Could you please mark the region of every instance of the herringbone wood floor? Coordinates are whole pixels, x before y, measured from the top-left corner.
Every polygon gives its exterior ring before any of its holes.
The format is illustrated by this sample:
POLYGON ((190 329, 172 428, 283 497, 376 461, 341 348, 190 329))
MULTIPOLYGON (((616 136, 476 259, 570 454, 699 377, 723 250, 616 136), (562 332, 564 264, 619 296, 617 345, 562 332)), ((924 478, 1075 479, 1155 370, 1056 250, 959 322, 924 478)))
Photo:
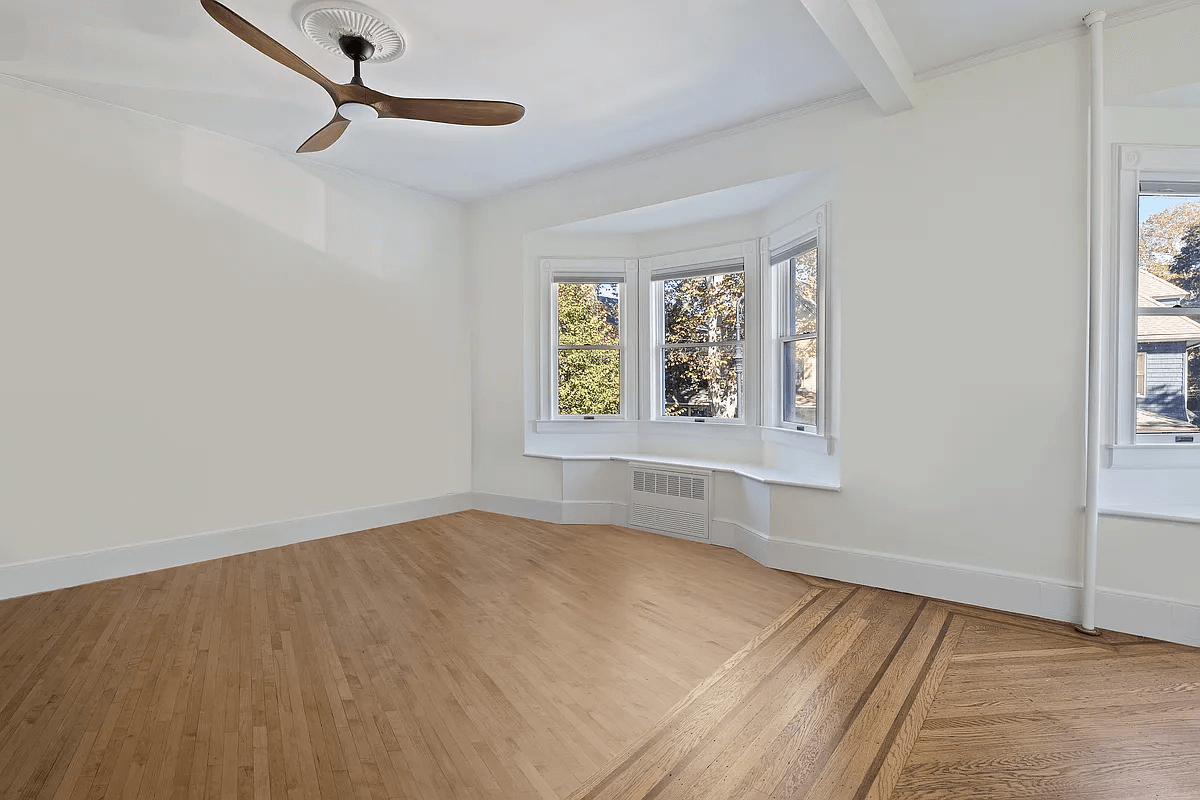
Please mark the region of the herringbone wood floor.
POLYGON ((259 798, 854 798, 1200 798, 1200 651, 1118 635, 1086 640, 1061 625, 770 571, 731 551, 607 526, 560 526, 470 512, 0 603, 0 797, 259 798))

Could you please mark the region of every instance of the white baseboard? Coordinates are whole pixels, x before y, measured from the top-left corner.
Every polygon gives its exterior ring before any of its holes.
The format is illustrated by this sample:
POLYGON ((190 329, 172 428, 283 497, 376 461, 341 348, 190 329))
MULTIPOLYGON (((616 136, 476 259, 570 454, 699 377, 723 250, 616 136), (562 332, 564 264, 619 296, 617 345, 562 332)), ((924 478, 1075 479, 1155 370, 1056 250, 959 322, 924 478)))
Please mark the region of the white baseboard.
MULTIPOLYGON (((727 520, 712 520, 712 543, 731 547, 772 568, 1066 622, 1078 621, 1082 597, 1081 587, 1043 577, 800 541, 775 539, 727 520)), ((1161 596, 1144 595, 1101 587, 1097 593, 1097 625, 1102 628, 1200 647, 1200 606, 1161 596)))
POLYGON ((555 523, 563 523, 563 504, 557 501, 550 501, 476 492, 471 494, 472 507, 476 509, 504 515, 555 523))
POLYGON ((356 509, 299 519, 262 524, 239 529, 220 531, 0 566, 0 599, 10 598, 209 560, 467 510, 472 507, 471 494, 463 493, 381 506, 356 509))
MULTIPOLYGON (((0 600, 411 521, 471 509, 555 523, 625 525, 626 505, 606 502, 557 502, 475 492, 452 495, 336 513, 8 565, 0 565, 0 600)), ((1078 620, 1081 587, 1047 578, 801 541, 776 539, 732 521, 713 519, 710 543, 736 549, 767 567, 1067 622, 1078 620)), ((1102 628, 1200 647, 1200 604, 1101 587, 1097 594, 1097 624, 1102 628)))
POLYGON ((539 500, 477 492, 472 494, 473 508, 484 511, 554 523, 571 524, 611 524, 624 525, 627 518, 627 505, 600 501, 561 501, 539 500))

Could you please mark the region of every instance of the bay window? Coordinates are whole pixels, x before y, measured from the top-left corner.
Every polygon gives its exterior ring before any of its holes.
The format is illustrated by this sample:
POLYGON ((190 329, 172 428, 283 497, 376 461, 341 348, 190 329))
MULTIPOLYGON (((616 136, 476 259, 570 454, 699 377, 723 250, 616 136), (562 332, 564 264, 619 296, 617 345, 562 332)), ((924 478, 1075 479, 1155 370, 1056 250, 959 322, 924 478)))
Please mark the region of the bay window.
MULTIPOLYGON (((760 440, 817 453, 833 453, 829 429, 825 220, 829 209, 826 205, 761 238, 636 259, 541 258, 541 406, 534 433, 680 434, 679 423, 706 423, 722 441, 747 443, 760 440)), ((702 426, 685 426, 703 438, 702 426)))

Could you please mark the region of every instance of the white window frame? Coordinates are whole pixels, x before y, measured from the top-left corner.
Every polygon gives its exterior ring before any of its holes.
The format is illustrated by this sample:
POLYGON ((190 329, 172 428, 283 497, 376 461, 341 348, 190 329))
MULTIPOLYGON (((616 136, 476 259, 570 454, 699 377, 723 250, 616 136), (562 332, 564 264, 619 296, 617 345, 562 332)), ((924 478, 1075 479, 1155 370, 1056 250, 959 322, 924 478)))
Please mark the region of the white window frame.
POLYGON ((748 428, 759 424, 758 403, 761 380, 758 368, 760 353, 756 333, 760 326, 758 305, 755 301, 760 291, 758 250, 756 241, 747 241, 640 259, 640 295, 648 300, 641 307, 641 330, 644 334, 641 349, 641 385, 646 389, 641 398, 642 419, 665 425, 693 425, 698 422, 714 426, 732 426, 748 428), (743 346, 743 396, 739 398, 740 418, 699 417, 681 417, 664 415, 662 405, 662 353, 665 346, 662 281, 688 276, 711 269, 717 265, 727 266, 729 272, 743 270, 745 275, 745 324, 743 346))
POLYGON ((637 342, 638 314, 632 310, 638 307, 637 261, 633 259, 588 259, 542 258, 539 285, 540 309, 540 361, 542 374, 539 415, 539 420, 584 424, 636 419, 637 399, 637 361, 632 344, 637 342), (618 283, 619 295, 619 343, 617 348, 620 354, 620 413, 615 415, 562 415, 558 413, 558 317, 556 284, 564 282, 618 283))
POLYGON ((808 436, 825 437, 829 429, 830 379, 832 372, 830 366, 828 280, 829 248, 827 222, 829 210, 827 203, 763 238, 762 261, 770 278, 764 282, 763 307, 771 310, 763 331, 763 348, 766 358, 763 366, 764 384, 763 420, 766 426, 808 436), (813 241, 818 251, 817 302, 817 409, 815 426, 787 421, 784 403, 785 382, 784 351, 787 342, 807 337, 794 337, 786 328, 790 290, 790 272, 787 262, 777 263, 778 256, 798 246, 813 241))
MULTIPOLYGON (((1200 466, 1200 436, 1196 444, 1177 440, 1177 434, 1137 434, 1136 427, 1137 301, 1140 184, 1144 181, 1165 181, 1195 183, 1200 188, 1200 147, 1142 146, 1119 146, 1117 150, 1119 166, 1115 220, 1115 276, 1108 283, 1110 289, 1115 287, 1116 328, 1114 425, 1113 430, 1113 466, 1170 466, 1191 467, 1200 466)), ((1179 309, 1158 308, 1152 313, 1193 317, 1200 322, 1200 308, 1181 314, 1179 309)))

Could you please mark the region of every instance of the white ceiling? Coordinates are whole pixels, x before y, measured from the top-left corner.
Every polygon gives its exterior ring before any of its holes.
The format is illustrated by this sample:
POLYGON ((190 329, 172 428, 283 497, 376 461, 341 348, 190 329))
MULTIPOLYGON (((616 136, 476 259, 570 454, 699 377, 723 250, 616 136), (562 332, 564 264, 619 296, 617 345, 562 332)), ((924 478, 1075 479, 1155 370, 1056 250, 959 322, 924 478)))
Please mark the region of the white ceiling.
MULTIPOLYGON (((408 51, 398 62, 364 67, 367 84, 397 95, 511 100, 526 105, 526 118, 514 126, 481 129, 392 120, 355 124, 333 148, 311 158, 453 199, 476 200, 859 89, 859 82, 805 10, 801 0, 433 0, 370 0, 370 4, 396 21, 408 39, 408 51)), ((319 88, 248 47, 209 19, 197 0, 0 0, 0 73, 290 152, 333 115, 328 98, 319 88)), ((1066 28, 1091 8, 1091 0, 877 0, 910 62, 917 72, 1066 28)), ((336 81, 348 80, 351 66, 306 40, 293 19, 306 0, 225 0, 232 8, 336 81)), ((1113 12, 1147 4, 1144 0, 1115 0, 1105 6, 1113 12)))

